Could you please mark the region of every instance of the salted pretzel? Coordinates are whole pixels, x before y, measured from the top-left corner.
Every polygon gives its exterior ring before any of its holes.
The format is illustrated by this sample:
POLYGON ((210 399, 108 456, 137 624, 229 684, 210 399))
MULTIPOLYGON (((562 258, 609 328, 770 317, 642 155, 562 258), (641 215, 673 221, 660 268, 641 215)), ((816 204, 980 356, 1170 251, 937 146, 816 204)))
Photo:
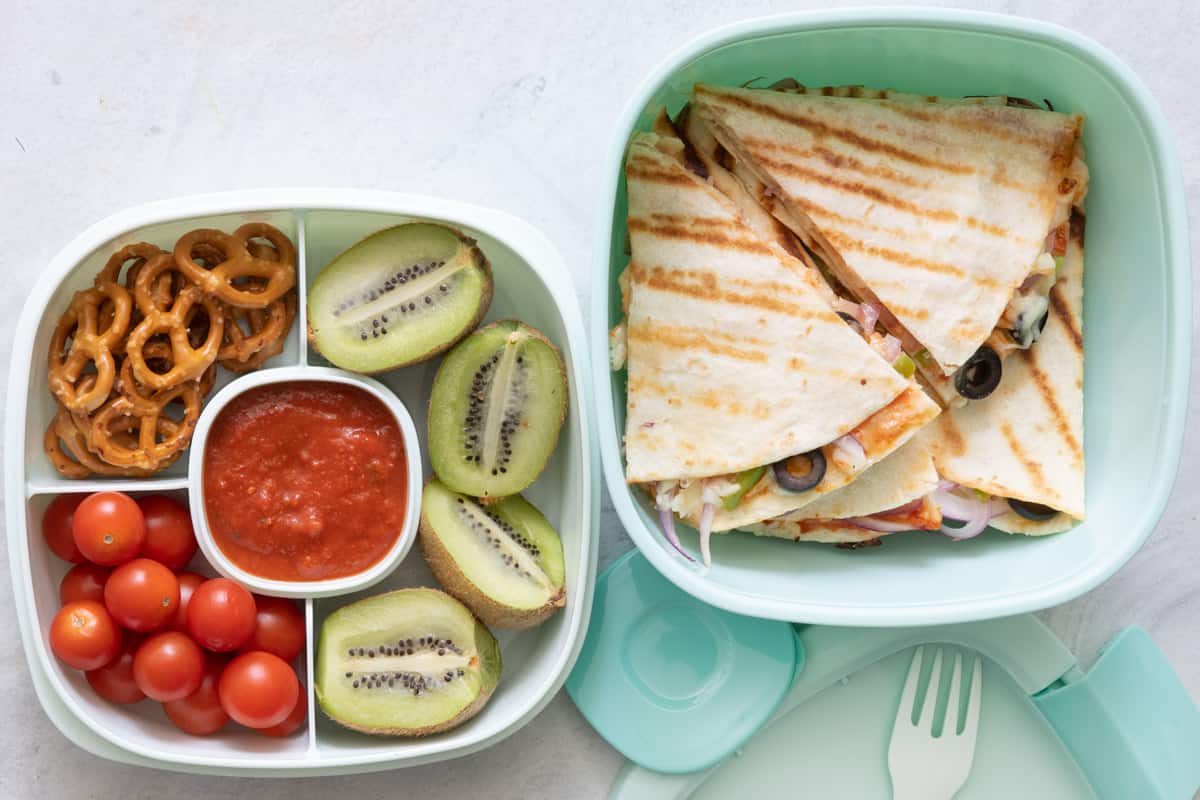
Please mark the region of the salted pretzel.
MULTIPOLYGON (((136 413, 143 415, 151 413, 156 409, 152 394, 138 383, 132 372, 132 362, 127 358, 122 360, 114 387, 115 391, 132 402, 136 413)), ((152 340, 143 347, 143 355, 147 364, 155 373, 160 374, 169 371, 172 365, 170 344, 166 342, 152 340)), ((217 365, 214 361, 195 383, 201 398, 207 397, 215 385, 217 365)))
POLYGON ((133 375, 142 386, 153 391, 170 389, 198 379, 216 359, 223 333, 223 318, 217 301, 201 292, 196 285, 185 286, 172 300, 168 307, 164 307, 155 289, 161 277, 176 270, 175 260, 168 254, 152 257, 139 271, 134 288, 134 299, 144 318, 130 334, 125 344, 126 358, 130 361, 133 375), (151 338, 161 334, 167 336, 171 351, 171 367, 164 373, 155 373, 147 363, 144 348, 151 338), (196 306, 200 306, 208 317, 207 336, 196 346, 190 341, 188 323, 193 320, 196 306))
MULTIPOLYGON (((126 477, 148 477, 158 470, 151 470, 113 466, 103 461, 88 449, 85 435, 81 430, 76 418, 60 404, 44 435, 44 448, 52 464, 58 472, 66 477, 78 479, 96 475, 126 477)), ((163 463, 159 469, 169 465, 163 463)))
POLYGON ((132 399, 124 395, 118 395, 106 403, 92 419, 90 436, 86 437, 89 448, 108 464, 118 467, 152 470, 160 469, 165 462, 183 451, 188 445, 200 414, 201 398, 198 386, 194 381, 157 392, 147 398, 132 399), (178 420, 166 414, 167 407, 182 404, 182 413, 178 420), (133 441, 120 436, 122 432, 134 433, 133 441))
POLYGON ((206 292, 235 307, 261 310, 296 286, 296 251, 289 238, 276 228, 266 223, 247 223, 230 235, 216 229, 197 229, 186 234, 178 240, 174 249, 175 260, 181 272, 206 292), (266 283, 259 292, 238 287, 239 279, 258 278, 266 283), (254 246, 259 239, 266 240, 274 251, 274 258, 264 257, 261 246, 254 246), (220 252, 220 261, 213 266, 203 252, 210 247, 220 252), (197 262, 197 257, 204 261, 204 265, 197 262))
POLYGON ((225 306, 223 341, 218 357, 218 364, 234 372, 245 372, 259 368, 266 360, 281 353, 287 336, 297 312, 297 298, 295 292, 290 291, 264 309, 247 309, 225 306))
POLYGON ((111 391, 116 373, 113 351, 128 332, 131 309, 129 293, 117 283, 106 283, 76 293, 66 311, 57 324, 51 338, 48 362, 48 385, 55 397, 72 412, 88 413, 103 404, 111 391), (111 309, 107 314, 100 313, 106 301, 111 309), (81 379, 94 374, 95 379, 86 382, 87 389, 81 379), (89 365, 94 366, 94 373, 88 370, 89 365))

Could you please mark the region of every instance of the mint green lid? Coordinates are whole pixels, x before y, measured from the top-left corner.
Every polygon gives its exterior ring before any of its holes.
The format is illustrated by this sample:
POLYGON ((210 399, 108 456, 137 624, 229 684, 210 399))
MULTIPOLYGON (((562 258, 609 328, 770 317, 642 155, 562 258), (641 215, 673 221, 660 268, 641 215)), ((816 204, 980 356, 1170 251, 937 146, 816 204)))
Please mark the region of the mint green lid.
POLYGON ((1129 627, 1111 641, 1087 675, 1069 674, 1059 683, 1034 697, 1034 702, 1054 728, 1099 795, 1104 800, 1191 798, 1200 786, 1200 712, 1160 650, 1141 627, 1129 627))
POLYGON ((706 769, 736 750, 766 722, 790 688, 802 653, 791 624, 739 616, 704 604, 672 585, 635 550, 615 562, 598 578, 589 632, 576 665, 567 682, 567 691, 589 722, 610 744, 638 764, 662 773, 683 773, 706 769))

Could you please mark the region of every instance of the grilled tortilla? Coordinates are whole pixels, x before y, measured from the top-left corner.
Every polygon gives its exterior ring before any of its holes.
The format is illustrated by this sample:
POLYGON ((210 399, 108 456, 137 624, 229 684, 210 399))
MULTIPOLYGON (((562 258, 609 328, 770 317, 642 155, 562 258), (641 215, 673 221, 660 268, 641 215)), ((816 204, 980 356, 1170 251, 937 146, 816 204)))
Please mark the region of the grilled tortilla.
POLYGON ((1012 511, 992 520, 991 526, 1004 531, 1037 535, 1062 532, 1084 518, 1085 478, 1083 415, 1083 356, 1082 317, 1085 220, 1079 212, 1072 215, 1066 253, 1051 295, 1051 313, 1038 345, 1009 359, 999 388, 988 398, 947 412, 921 435, 931 448, 941 477, 995 496, 1048 506, 1061 512, 1047 521, 1030 520, 1012 511))
POLYGON ((929 495, 937 488, 938 476, 930 452, 920 439, 914 439, 872 467, 853 483, 802 508, 779 517, 748 525, 743 529, 758 535, 803 541, 866 545, 889 533, 865 528, 854 520, 870 517, 876 520, 909 526, 913 529, 935 530, 941 525, 941 515, 929 495))
POLYGON ((909 383, 834 314, 816 291, 810 272, 793 266, 786 254, 755 236, 726 198, 685 167, 681 141, 651 133, 634 137, 626 167, 632 256, 629 272, 630 297, 626 330, 628 359, 626 447, 627 479, 633 483, 701 478, 734 473, 819 447, 849 432, 904 393, 909 383))
POLYGON ((770 214, 794 233, 828 268, 830 279, 856 300, 883 306, 882 323, 935 375, 939 397, 954 392, 949 377, 996 333, 1007 346, 995 347, 1002 357, 1015 349, 1008 329, 1032 330, 1043 309, 1028 294, 1027 278, 1053 263, 1047 253, 1048 235, 1064 222, 1071 206, 1080 204, 1087 188, 1087 171, 1080 155, 1081 116, 1000 105, 988 100, 920 102, 923 98, 884 92, 859 92, 859 98, 696 85, 689 111, 717 147, 701 155, 721 163, 770 214))

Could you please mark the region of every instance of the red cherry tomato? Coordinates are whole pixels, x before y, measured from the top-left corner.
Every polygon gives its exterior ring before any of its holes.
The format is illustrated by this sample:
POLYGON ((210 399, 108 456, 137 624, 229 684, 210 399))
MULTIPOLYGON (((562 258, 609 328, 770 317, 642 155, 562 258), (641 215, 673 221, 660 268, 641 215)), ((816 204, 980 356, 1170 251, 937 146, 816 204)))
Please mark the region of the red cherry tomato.
POLYGON ((300 695, 299 681, 291 667, 280 658, 269 653, 256 651, 242 654, 233 659, 221 675, 218 688, 221 705, 232 719, 250 728, 269 728, 283 723, 294 710, 300 695))
POLYGON ((146 529, 146 539, 140 555, 159 562, 173 570, 179 570, 186 566, 196 553, 197 545, 189 512, 183 505, 164 495, 152 495, 138 499, 137 503, 143 513, 146 529))
POLYGON ((178 580, 172 571, 158 562, 145 558, 137 558, 118 567, 113 571, 104 588, 105 604, 115 620, 126 629, 142 632, 150 632, 163 627, 173 621, 180 603, 180 592, 178 580))
POLYGON ((80 563, 72 567, 64 577, 60 585, 60 604, 65 605, 72 602, 87 600, 103 602, 104 598, 104 586, 111 572, 108 568, 88 563, 80 563))
POLYGON ((125 635, 118 655, 109 663, 97 669, 86 672, 85 676, 95 692, 102 698, 114 704, 129 704, 137 702, 145 698, 145 694, 138 688, 133 673, 133 662, 134 654, 141 643, 141 637, 133 635, 125 635))
POLYGON ((82 501, 86 495, 68 494, 55 497, 47 507, 42 517, 42 532, 48 548, 58 557, 72 563, 80 563, 86 560, 75 543, 72 530, 72 518, 76 508, 82 501))
POLYGON ((259 596, 255 595, 255 600, 257 609, 255 630, 251 637, 240 649, 244 651, 262 650, 274 654, 289 663, 303 650, 305 641, 305 621, 303 613, 292 600, 285 598, 259 596))
POLYGON ((231 580, 220 578, 207 581, 194 590, 189 602, 187 614, 188 631, 195 640, 207 649, 218 652, 226 652, 238 649, 253 635, 256 623, 256 606, 253 596, 246 588, 231 580))
POLYGON ((199 646, 183 633, 168 631, 154 634, 147 638, 135 652, 133 663, 133 673, 138 688, 149 697, 160 702, 166 702, 185 698, 199 687, 205 672, 205 656, 199 646))
POLYGON ((75 510, 72 521, 73 539, 83 556, 94 563, 106 566, 115 566, 130 560, 139 554, 146 538, 144 517, 138 505, 126 494, 111 492, 101 492, 89 496, 83 500, 75 510))
POLYGON ((179 728, 185 732, 194 735, 209 735, 222 729, 230 719, 221 706, 217 689, 219 678, 225 666, 226 659, 210 653, 206 659, 206 669, 199 687, 184 698, 163 703, 164 710, 169 719, 179 728))
POLYGON ((49 636, 51 648, 57 658, 70 667, 86 671, 100 668, 114 659, 120 650, 121 640, 120 630, 102 604, 94 601, 80 601, 66 605, 57 612, 50 625, 49 636))
POLYGON ((192 572, 181 572, 176 575, 179 584, 180 602, 174 619, 171 625, 171 629, 187 632, 187 611, 191 597, 195 589, 207 580, 205 577, 192 572))
POLYGON ((297 702, 292 712, 283 722, 271 727, 256 729, 257 733, 271 737, 285 737, 290 735, 305 726, 307 719, 307 703, 305 689, 301 687, 297 702))

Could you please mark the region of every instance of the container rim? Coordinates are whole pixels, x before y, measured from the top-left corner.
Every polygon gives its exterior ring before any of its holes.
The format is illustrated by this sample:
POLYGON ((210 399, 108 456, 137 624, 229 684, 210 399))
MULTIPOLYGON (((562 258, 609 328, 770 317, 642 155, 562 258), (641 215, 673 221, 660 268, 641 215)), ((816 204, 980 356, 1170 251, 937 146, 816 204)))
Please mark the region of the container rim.
POLYGON ((1098 586, 1121 568, 1146 541, 1165 509, 1180 463, 1190 375, 1191 329, 1191 286, 1187 215, 1181 167, 1172 136, 1156 101, 1135 73, 1106 48, 1084 35, 1052 23, 985 12, 916 7, 912 8, 866 8, 794 12, 741 21, 706 32, 679 47, 656 66, 640 84, 618 118, 606 158, 598 212, 591 298, 592 366, 596 391, 597 429, 603 470, 614 507, 632 540, 654 566, 680 588, 705 601, 735 613, 825 625, 858 626, 912 626, 966 622, 1039 610, 1070 600, 1098 586), (612 198, 616 197, 628 139, 650 99, 680 67, 717 48, 741 41, 788 32, 830 30, 863 27, 922 28, 986 33, 1043 44, 1064 51, 1096 70, 1114 87, 1137 116, 1156 165, 1158 196, 1167 238, 1164 244, 1168 279, 1174 289, 1166 301, 1171 324, 1166 330, 1166 383, 1162 450, 1151 479, 1151 490, 1135 521, 1136 532, 1122 547, 1092 558, 1078 573, 1034 590, 985 596, 973 600, 919 605, 861 607, 830 603, 798 603, 752 595, 712 583, 681 564, 642 521, 626 485, 616 437, 607 435, 616 428, 607 344, 612 226, 612 198))

